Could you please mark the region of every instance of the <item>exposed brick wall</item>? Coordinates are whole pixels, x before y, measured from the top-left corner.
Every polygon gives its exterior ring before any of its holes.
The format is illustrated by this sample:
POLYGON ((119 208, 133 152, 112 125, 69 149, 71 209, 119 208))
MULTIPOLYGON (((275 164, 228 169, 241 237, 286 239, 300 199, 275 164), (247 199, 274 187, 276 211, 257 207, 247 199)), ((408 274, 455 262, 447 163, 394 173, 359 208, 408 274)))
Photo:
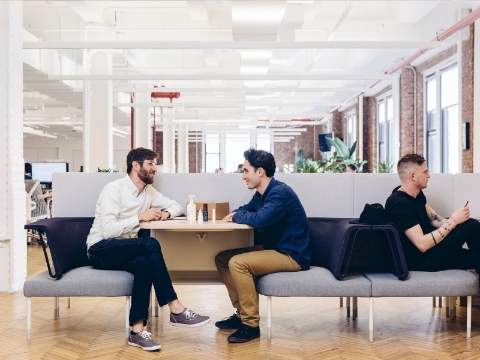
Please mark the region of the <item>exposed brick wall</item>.
MULTIPOLYGON (((400 140, 400 157, 406 154, 414 152, 414 125, 415 121, 414 114, 414 92, 414 73, 411 69, 403 68, 400 78, 399 120, 400 140)), ((417 78, 416 97, 417 101, 416 106, 417 111, 416 112, 417 116, 416 120, 417 126, 416 138, 417 142, 416 153, 423 155, 423 75, 419 72, 417 72, 417 78)))
POLYGON ((293 149, 296 141, 298 146, 298 150, 302 149, 304 152, 305 158, 309 158, 319 160, 321 156, 319 151, 318 138, 318 134, 326 132, 326 128, 322 125, 317 125, 315 126, 304 126, 307 130, 300 135, 295 137, 295 139, 287 143, 279 142, 274 143, 274 153, 277 167, 281 169, 286 164, 295 164, 295 155, 293 149))
POLYGON ((473 70, 474 58, 474 23, 470 27, 470 36, 468 40, 462 42, 462 122, 464 123, 468 122, 470 125, 470 131, 469 135, 470 143, 470 149, 462 151, 462 172, 467 173, 473 172, 473 145, 473 129, 474 125, 473 116, 474 103, 473 81, 474 74, 473 70))
MULTIPOLYGON (((202 142, 196 142, 198 143, 190 142, 189 145, 189 173, 196 173, 196 172, 200 173, 202 169, 203 163, 203 149, 202 142)), ((202 134, 198 131, 198 135, 202 134)), ((193 132, 190 133, 193 134, 193 132)))
POLYGON ((345 128, 344 123, 345 122, 344 118, 344 114, 340 112, 336 109, 332 114, 332 129, 335 138, 339 138, 343 141, 345 139, 344 128, 345 128))

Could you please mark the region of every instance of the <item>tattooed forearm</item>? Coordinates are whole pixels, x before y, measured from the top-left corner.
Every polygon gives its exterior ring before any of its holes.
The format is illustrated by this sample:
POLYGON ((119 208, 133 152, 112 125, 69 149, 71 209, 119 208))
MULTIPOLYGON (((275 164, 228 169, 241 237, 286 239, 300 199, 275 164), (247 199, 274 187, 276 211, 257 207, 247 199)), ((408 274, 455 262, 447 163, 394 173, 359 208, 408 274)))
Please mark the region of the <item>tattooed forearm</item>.
POLYGON ((430 212, 430 216, 431 220, 440 221, 438 222, 442 222, 446 219, 441 216, 433 212, 430 212))

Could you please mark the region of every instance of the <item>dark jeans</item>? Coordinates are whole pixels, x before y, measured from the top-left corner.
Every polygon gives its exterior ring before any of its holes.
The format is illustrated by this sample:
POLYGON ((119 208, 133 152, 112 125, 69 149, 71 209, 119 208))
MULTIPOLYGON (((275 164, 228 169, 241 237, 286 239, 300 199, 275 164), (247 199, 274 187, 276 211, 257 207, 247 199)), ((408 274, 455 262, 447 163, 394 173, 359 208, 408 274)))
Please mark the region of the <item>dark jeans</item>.
POLYGON ((89 249, 89 257, 92 264, 95 269, 107 270, 124 270, 132 273, 134 277, 131 300, 132 299, 129 320, 131 325, 140 320, 144 320, 144 325, 146 325, 148 316, 148 310, 150 299, 151 288, 153 284, 160 307, 178 298, 173 288, 173 286, 164 261, 159 242, 155 238, 149 237, 144 238, 118 239, 109 239, 103 240, 93 245, 89 249))
POLYGON ((438 244, 424 253, 424 260, 423 264, 420 263, 409 266, 409 270, 430 271, 437 271, 449 269, 475 269, 480 275, 480 222, 474 219, 470 219, 459 225, 438 244), (468 249, 461 248, 467 242, 468 249))

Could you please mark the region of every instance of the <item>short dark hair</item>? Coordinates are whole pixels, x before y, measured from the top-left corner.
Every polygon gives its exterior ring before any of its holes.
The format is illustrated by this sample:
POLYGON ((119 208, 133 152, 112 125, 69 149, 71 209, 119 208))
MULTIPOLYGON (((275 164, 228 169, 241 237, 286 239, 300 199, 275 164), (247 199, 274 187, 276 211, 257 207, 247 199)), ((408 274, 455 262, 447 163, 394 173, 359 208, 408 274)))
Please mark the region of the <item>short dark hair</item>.
POLYGON ((247 161, 252 165, 255 171, 259 168, 264 168, 267 177, 273 177, 274 173, 275 173, 276 165, 274 156, 270 153, 266 151, 262 150, 258 150, 251 148, 244 152, 244 156, 247 161))
POLYGON ((24 166, 24 172, 30 174, 32 173, 32 167, 31 163, 25 163, 24 166))
POLYGON ((414 164, 419 165, 421 165, 426 162, 425 158, 423 156, 416 154, 407 154, 403 156, 402 156, 398 162, 397 165, 397 172, 400 174, 406 168, 410 165, 414 164))
POLYGON ((356 172, 358 172, 358 166, 356 164, 352 163, 353 164, 349 164, 347 167, 356 172))
POLYGON ((239 164, 237 168, 238 169, 243 168, 243 164, 239 164))
POLYGON ((146 160, 152 160, 157 158, 159 154, 149 149, 148 149, 140 147, 139 148, 133 149, 128 153, 127 158, 127 173, 130 173, 132 169, 132 163, 133 161, 142 162, 146 160))

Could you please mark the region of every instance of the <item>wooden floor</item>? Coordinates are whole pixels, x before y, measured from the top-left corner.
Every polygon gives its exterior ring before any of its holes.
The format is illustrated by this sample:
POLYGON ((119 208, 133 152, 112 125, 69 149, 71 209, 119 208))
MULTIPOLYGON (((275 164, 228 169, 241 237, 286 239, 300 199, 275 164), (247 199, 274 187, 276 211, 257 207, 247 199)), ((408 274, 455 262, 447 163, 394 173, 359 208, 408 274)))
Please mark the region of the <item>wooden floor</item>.
MULTIPOLYGON (((245 344, 228 344, 226 339, 231 332, 219 330, 214 326, 214 322, 233 313, 224 286, 176 286, 180 300, 200 313, 212 316, 212 321, 205 326, 193 329, 180 328, 169 325, 167 308, 160 312, 160 317, 149 320, 148 329, 163 346, 160 352, 148 352, 127 345, 124 336, 124 298, 73 298, 73 308, 67 308, 67 299, 61 299, 61 318, 53 321, 53 298, 32 298, 32 341, 26 342, 26 299, 21 292, 13 294, 0 293, 0 317, 4 322, 3 338, 0 342, 0 359, 176 359, 396 359, 480 359, 480 308, 473 308, 472 339, 466 340, 466 310, 457 306, 457 319, 446 318, 445 309, 431 308, 431 298, 387 298, 375 299, 375 323, 374 342, 368 342, 368 299, 359 299, 359 316, 355 321, 345 317, 347 311, 339 307, 338 298, 273 298, 273 340, 266 339, 266 299, 261 297, 260 311, 262 316, 261 338, 245 344)), ((40 246, 29 246, 28 251, 28 277, 32 276, 46 269, 40 246)))

